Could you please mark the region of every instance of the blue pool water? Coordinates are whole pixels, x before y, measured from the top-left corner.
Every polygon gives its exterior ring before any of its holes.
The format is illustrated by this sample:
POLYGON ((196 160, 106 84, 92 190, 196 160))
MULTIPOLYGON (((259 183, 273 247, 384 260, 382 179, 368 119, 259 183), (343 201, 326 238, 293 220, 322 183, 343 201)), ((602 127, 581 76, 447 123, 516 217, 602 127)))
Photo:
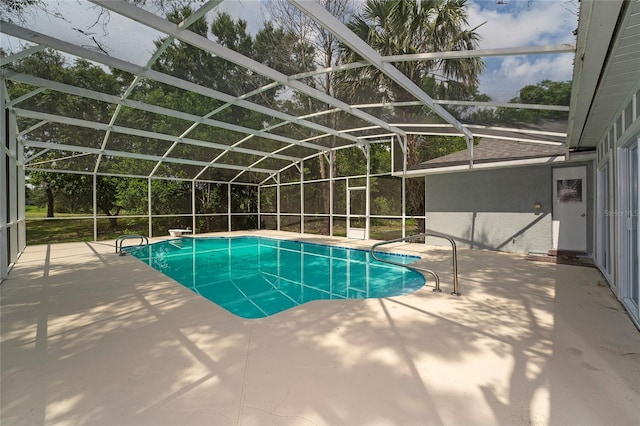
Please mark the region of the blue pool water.
MULTIPOLYGON (((149 265, 234 314, 244 318, 263 318, 310 301, 324 299, 353 299, 387 297, 410 293, 422 287, 426 281, 422 275, 410 269, 379 262, 371 258, 369 251, 259 237, 233 237, 229 238, 185 238, 152 244, 129 252, 149 265)), ((384 253, 378 256, 407 265, 420 257, 384 253)))

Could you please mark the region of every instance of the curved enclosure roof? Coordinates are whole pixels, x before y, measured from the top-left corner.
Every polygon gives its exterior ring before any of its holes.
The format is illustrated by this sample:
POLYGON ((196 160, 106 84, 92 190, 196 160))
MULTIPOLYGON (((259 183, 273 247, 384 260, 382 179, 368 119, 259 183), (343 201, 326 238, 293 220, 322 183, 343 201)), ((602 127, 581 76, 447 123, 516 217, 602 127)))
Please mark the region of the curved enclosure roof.
POLYGON ((464 6, 468 21, 463 27, 478 34, 476 49, 435 49, 388 55, 379 44, 365 41, 349 28, 365 4, 344 2, 346 8, 334 13, 316 1, 157 1, 83 0, 57 3, 46 11, 34 10, 2 22, 2 71, 8 85, 21 94, 4 100, 14 113, 17 134, 25 147, 25 167, 74 172, 260 184, 304 160, 332 150, 376 144, 405 143, 408 138, 427 143, 429 137, 463 137, 468 148, 481 139, 489 145, 492 140, 564 146, 567 134, 568 102, 554 100, 542 103, 520 97, 520 89, 544 82, 568 82, 573 72, 578 7, 570 3, 470 1, 464 6), (94 67, 113 77, 116 84, 83 77, 72 78, 46 70, 15 67, 27 58, 50 51, 58 52, 70 66, 86 59, 87 69, 94 67), (448 64, 469 65, 474 57, 479 74, 472 80, 458 79, 448 64), (289 29, 308 50, 295 57, 294 39, 285 37, 279 29, 289 29), (58 97, 76 108, 56 108, 58 97), (357 85, 368 78, 385 83, 357 85), (179 54, 190 56, 181 63, 179 54))

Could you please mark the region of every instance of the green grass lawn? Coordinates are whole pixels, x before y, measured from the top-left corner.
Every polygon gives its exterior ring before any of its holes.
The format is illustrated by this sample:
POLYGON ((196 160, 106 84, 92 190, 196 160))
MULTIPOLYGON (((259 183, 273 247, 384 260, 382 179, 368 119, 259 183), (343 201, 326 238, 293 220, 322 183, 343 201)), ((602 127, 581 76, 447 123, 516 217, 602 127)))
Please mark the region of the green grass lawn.
MULTIPOLYGON (((26 224, 27 244, 31 245, 66 242, 93 241, 94 237, 93 219, 79 219, 79 217, 86 217, 91 215, 83 214, 56 213, 54 219, 46 219, 46 208, 39 208, 35 206, 26 206, 26 224)), ((114 228, 108 219, 98 219, 98 240, 109 240, 114 239, 118 236, 127 233, 148 234, 148 218, 118 218, 114 228)))
MULTIPOLYGON (((46 218, 47 212, 47 207, 40 207, 33 205, 26 205, 25 208, 25 213, 26 219, 35 218, 46 218)), ((60 213, 55 213, 55 217, 62 217, 87 216, 91 216, 91 214, 82 214, 60 213)))
MULTIPOLYGON (((89 241, 94 241, 93 218, 81 219, 92 215, 85 214, 56 213, 54 219, 46 219, 46 207, 26 206, 26 222, 27 244, 31 245, 68 242, 89 241)), ((139 234, 148 236, 148 217, 134 218, 118 217, 115 226, 107 219, 98 219, 98 240, 112 240, 123 234, 139 234)), ((371 238, 382 240, 397 238, 401 236, 401 221, 377 219, 372 221, 371 238)), ((178 226, 172 218, 155 218, 153 221, 154 235, 166 234, 166 229, 174 227, 184 227, 184 223, 178 226)), ((311 233, 319 233, 323 221, 319 219, 305 222, 305 231, 311 233)), ((334 225, 334 236, 346 236, 346 230, 344 221, 337 221, 334 225)), ((407 223, 407 232, 412 232, 415 228, 415 220, 409 219, 407 223)), ((291 229, 283 225, 283 230, 289 230, 299 233, 299 223, 291 229)))

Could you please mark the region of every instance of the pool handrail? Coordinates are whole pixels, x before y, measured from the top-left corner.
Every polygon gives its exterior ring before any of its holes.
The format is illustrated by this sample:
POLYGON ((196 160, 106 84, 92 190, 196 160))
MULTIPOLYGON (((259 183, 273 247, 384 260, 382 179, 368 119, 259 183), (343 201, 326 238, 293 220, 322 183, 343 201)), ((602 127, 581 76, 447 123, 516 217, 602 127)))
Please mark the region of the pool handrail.
POLYGON ((118 253, 119 251, 122 256, 124 253, 122 250, 124 241, 130 239, 140 239, 140 242, 136 245, 139 246, 149 245, 149 242, 147 237, 143 235, 137 234, 124 234, 116 238, 115 245, 115 252, 118 253))
POLYGON ((437 233, 431 232, 427 232, 414 235, 408 237, 404 237, 377 243, 372 246, 370 251, 373 258, 378 261, 405 267, 411 269, 431 274, 435 279, 436 285, 433 291, 436 292, 441 292, 439 278, 435 272, 431 270, 409 264, 403 264, 396 262, 379 258, 375 253, 375 249, 380 246, 400 242, 404 242, 422 238, 431 237, 446 239, 451 243, 452 249, 453 282, 453 288, 452 295, 460 296, 457 269, 457 250, 455 241, 451 237, 437 233))

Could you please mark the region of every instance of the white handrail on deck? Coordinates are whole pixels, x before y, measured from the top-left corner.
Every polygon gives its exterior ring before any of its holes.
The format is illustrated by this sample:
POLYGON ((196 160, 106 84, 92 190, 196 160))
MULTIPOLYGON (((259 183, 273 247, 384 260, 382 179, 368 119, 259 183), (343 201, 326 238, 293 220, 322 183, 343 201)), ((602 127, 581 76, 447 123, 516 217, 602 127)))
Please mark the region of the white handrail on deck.
POLYGON ((452 249, 453 281, 453 288, 452 295, 460 296, 457 269, 457 250, 455 241, 446 235, 430 232, 418 234, 412 236, 395 239, 374 244, 371 248, 371 254, 374 259, 382 262, 401 266, 421 272, 427 272, 435 278, 436 285, 433 291, 436 292, 441 292, 439 278, 435 272, 431 270, 409 264, 403 264, 396 262, 379 258, 375 253, 375 249, 380 246, 393 243, 409 241, 422 238, 431 237, 446 239, 451 243, 452 249))

